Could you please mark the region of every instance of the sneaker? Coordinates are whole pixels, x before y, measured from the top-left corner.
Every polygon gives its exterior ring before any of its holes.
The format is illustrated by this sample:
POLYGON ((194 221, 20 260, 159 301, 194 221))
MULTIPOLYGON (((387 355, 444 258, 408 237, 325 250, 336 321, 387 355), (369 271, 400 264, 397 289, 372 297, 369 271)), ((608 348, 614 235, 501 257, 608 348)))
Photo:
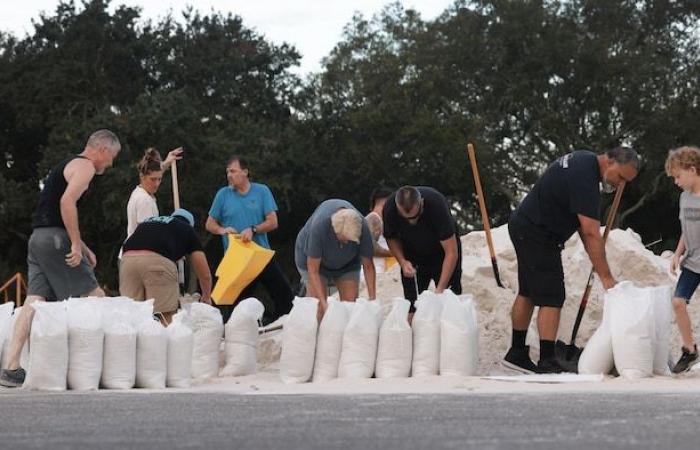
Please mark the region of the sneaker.
POLYGON ((522 373, 529 374, 536 373, 537 367, 532 361, 529 356, 529 345, 521 348, 511 347, 507 353, 502 363, 505 367, 522 373))
POLYGON ((678 374, 687 371, 694 365, 698 362, 698 355, 697 345, 694 346, 694 352, 692 353, 688 350, 682 346, 682 354, 679 360, 672 370, 673 373, 678 374))
POLYGON ((26 372, 23 368, 19 367, 18 369, 12 370, 4 369, 0 374, 0 385, 7 387, 21 387, 23 384, 26 376, 26 372))
POLYGON ((537 373, 542 374, 547 374, 554 373, 554 374, 567 372, 566 371, 555 357, 550 359, 540 359, 537 366, 537 373))

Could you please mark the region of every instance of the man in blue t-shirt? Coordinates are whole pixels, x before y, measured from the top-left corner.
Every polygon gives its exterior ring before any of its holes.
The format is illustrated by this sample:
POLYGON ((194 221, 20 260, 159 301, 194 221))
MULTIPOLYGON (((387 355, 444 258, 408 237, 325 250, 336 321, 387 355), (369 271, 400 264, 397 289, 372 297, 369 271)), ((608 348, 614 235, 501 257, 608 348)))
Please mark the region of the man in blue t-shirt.
POLYGON ((516 252, 518 268, 518 292, 512 308, 512 345, 504 359, 504 365, 515 370, 528 373, 554 373, 563 371, 555 357, 555 344, 561 311, 565 298, 564 276, 561 255, 564 244, 574 232, 578 232, 600 281, 606 290, 612 288, 616 284, 606 259, 604 243, 600 231, 600 185, 616 187, 623 181, 629 182, 637 176, 639 160, 636 152, 631 148, 619 147, 599 155, 589 151, 575 151, 559 158, 549 166, 526 197, 510 217, 508 227, 510 237, 516 252), (540 341, 540 359, 537 366, 529 359, 529 348, 525 345, 527 332, 535 306, 539 308, 537 321, 540 341))
MULTIPOLYGON (((250 182, 248 164, 241 156, 235 155, 229 159, 226 171, 229 185, 220 189, 216 194, 206 222, 206 230, 213 234, 221 235, 225 252, 228 246, 228 234, 239 234, 243 242, 253 241, 262 247, 270 249, 267 233, 278 228, 277 205, 269 188, 264 184, 250 182)), ((239 298, 249 298, 259 283, 265 287, 275 304, 275 311, 266 315, 265 321, 274 321, 278 317, 288 313, 291 309, 294 296, 289 282, 278 263, 275 256, 255 280, 243 290, 239 298)), ((234 307, 222 307, 225 321, 234 307)))

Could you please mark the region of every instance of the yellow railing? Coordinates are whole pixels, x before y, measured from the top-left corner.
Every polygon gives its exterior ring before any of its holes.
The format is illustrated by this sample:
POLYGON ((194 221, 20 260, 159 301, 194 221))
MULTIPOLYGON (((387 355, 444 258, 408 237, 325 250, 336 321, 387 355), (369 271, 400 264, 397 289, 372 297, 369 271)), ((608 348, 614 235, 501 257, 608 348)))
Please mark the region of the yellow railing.
POLYGON ((3 303, 10 301, 10 293, 11 289, 15 288, 15 306, 17 307, 21 306, 24 298, 22 291, 24 290, 25 296, 27 292, 27 287, 26 283, 22 274, 18 272, 9 279, 0 287, 0 291, 3 295, 4 298, 3 303))

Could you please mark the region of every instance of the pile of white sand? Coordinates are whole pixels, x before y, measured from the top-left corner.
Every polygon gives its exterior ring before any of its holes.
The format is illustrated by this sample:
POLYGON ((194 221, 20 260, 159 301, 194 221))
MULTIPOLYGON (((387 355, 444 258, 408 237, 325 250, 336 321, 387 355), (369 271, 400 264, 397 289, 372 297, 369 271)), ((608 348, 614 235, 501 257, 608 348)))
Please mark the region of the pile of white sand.
MULTIPOLYGON (((510 345, 511 337, 510 310, 517 291, 517 273, 516 256, 508 235, 507 224, 492 230, 501 280, 506 287, 501 289, 496 285, 484 232, 478 231, 462 236, 463 262, 462 288, 464 293, 472 294, 478 311, 479 331, 479 375, 495 375, 509 373, 499 364, 510 345)), ((606 248, 607 255, 613 275, 618 281, 630 280, 641 286, 654 286, 675 283, 674 279, 668 274, 669 260, 654 254, 645 248, 638 234, 628 229, 611 231, 606 248)), ((592 266, 579 237, 576 233, 566 244, 562 255, 565 274, 567 297, 563 310, 559 333, 559 338, 568 343, 583 292, 592 266)), ((576 343, 579 347, 583 346, 597 328, 602 317, 602 287, 596 276, 587 308, 580 327, 576 343)), ((281 332, 261 336, 258 354, 260 371, 276 370, 280 352, 281 332)), ((394 265, 387 273, 377 274, 377 298, 383 303, 389 302, 395 297, 403 297, 398 265, 394 265)), ((528 336, 528 343, 532 346, 531 356, 536 363, 538 359, 538 343, 535 324, 536 312, 528 336)), ((678 356, 680 346, 678 332, 674 326, 672 341, 672 354, 678 356)), ((693 307, 695 300, 691 304, 691 320, 696 326, 700 325, 700 309, 693 307)))

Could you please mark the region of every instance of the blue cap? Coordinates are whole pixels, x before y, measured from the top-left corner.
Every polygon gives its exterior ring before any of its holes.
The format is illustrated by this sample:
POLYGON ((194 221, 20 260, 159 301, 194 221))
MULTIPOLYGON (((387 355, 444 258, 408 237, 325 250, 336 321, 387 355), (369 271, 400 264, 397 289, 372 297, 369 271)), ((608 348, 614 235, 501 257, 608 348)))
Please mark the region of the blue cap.
POLYGON ((194 227, 194 216, 190 212, 185 209, 181 208, 177 208, 171 215, 173 217, 178 216, 183 218, 187 220, 191 227, 194 227))

